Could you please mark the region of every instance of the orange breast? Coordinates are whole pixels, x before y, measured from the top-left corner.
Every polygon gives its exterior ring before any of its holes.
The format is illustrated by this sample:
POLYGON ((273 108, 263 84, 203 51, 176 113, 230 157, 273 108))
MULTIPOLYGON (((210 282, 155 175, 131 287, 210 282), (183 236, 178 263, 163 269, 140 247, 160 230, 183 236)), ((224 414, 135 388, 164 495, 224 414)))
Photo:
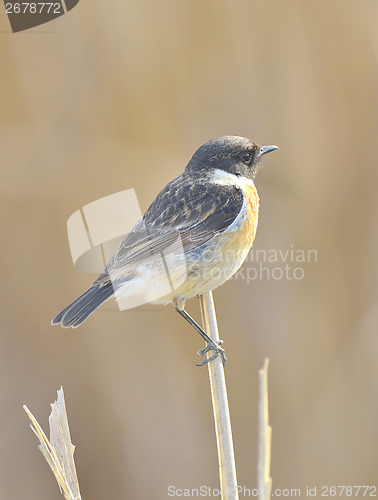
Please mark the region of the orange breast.
POLYGON ((259 198, 256 187, 254 185, 250 186, 249 185, 244 188, 244 193, 246 197, 247 211, 247 217, 245 222, 243 225, 242 231, 245 232, 246 242, 251 246, 254 240, 257 228, 258 223, 259 207, 259 198))
POLYGON ((239 260, 241 265, 249 251, 253 243, 258 225, 259 203, 259 198, 255 186, 251 186, 243 186, 243 191, 246 198, 246 204, 243 210, 243 216, 240 224, 235 227, 233 231, 225 232, 222 251, 224 262, 228 259, 235 261, 239 260))

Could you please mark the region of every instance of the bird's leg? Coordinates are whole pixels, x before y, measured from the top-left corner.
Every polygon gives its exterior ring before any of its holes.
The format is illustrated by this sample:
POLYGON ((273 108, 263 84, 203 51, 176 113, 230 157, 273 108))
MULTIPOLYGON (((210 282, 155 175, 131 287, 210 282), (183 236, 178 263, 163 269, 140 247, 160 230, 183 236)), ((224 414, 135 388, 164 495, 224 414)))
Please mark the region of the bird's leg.
POLYGON ((210 351, 214 351, 214 354, 200 363, 200 364, 196 366, 202 366, 206 364, 214 359, 219 355, 221 357, 223 364, 226 362, 225 350, 220 346, 223 342, 221 339, 218 343, 212 339, 185 310, 177 301, 172 304, 176 311, 198 332, 205 341, 207 343, 206 347, 198 351, 198 355, 202 356, 210 351))

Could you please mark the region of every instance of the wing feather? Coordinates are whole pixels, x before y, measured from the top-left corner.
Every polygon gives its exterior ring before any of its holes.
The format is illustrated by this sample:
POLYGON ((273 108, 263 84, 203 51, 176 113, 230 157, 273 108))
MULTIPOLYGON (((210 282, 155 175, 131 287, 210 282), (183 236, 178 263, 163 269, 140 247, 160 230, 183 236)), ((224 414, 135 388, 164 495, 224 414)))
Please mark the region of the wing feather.
POLYGON ((244 197, 241 189, 235 186, 211 184, 206 178, 191 179, 184 173, 172 181, 160 192, 143 217, 126 237, 114 255, 108 263, 103 273, 95 280, 94 284, 102 284, 109 280, 109 273, 119 273, 125 277, 137 267, 144 263, 150 263, 156 258, 160 258, 162 252, 175 245, 179 239, 185 254, 197 249, 228 228, 237 217, 242 209, 244 197))

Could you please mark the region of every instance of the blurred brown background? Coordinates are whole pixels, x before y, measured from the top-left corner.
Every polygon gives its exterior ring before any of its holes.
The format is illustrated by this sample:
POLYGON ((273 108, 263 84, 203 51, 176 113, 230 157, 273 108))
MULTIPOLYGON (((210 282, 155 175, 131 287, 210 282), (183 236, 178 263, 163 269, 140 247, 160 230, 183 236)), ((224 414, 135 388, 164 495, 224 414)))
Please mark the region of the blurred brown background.
MULTIPOLYGON (((82 2, 60 19, 31 30, 12 35, 4 9, 0 7, 1 275, 0 299, 1 376, 0 499, 61 499, 55 480, 38 449, 21 404, 27 404, 47 432, 47 416, 61 384, 64 388, 83 499, 166 499, 169 484, 179 488, 218 487, 217 460, 207 369, 195 367, 201 340, 170 307, 119 313, 100 310, 77 331, 65 331, 49 324, 53 315, 84 291, 93 277, 78 272, 72 265, 66 234, 66 220, 78 207, 109 194, 134 186, 143 211, 165 183, 178 174, 200 144, 218 135, 243 135, 263 144, 279 144, 280 150, 267 158, 257 180, 261 201, 261 217, 255 248, 286 251, 291 248, 317 251, 318 261, 303 263, 304 279, 233 280, 214 292, 218 318, 229 361, 226 366, 239 484, 256 488, 257 372, 266 356, 270 358, 270 417, 273 428, 272 473, 275 488, 301 488, 326 485, 367 485, 376 483, 378 464, 378 324, 377 235, 378 3, 374 0, 295 1, 243 0, 82 2)), ((199 302, 193 299, 187 309, 199 319, 199 302)))

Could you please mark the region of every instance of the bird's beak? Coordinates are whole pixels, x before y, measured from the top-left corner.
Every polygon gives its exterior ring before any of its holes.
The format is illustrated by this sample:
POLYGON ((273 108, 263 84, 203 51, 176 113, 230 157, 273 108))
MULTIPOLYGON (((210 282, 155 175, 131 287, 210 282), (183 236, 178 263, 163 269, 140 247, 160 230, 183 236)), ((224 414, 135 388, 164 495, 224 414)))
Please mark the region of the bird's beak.
POLYGON ((259 159, 264 155, 273 151, 280 148, 274 145, 267 145, 269 146, 264 146, 260 147, 259 151, 257 155, 257 159, 259 159))

